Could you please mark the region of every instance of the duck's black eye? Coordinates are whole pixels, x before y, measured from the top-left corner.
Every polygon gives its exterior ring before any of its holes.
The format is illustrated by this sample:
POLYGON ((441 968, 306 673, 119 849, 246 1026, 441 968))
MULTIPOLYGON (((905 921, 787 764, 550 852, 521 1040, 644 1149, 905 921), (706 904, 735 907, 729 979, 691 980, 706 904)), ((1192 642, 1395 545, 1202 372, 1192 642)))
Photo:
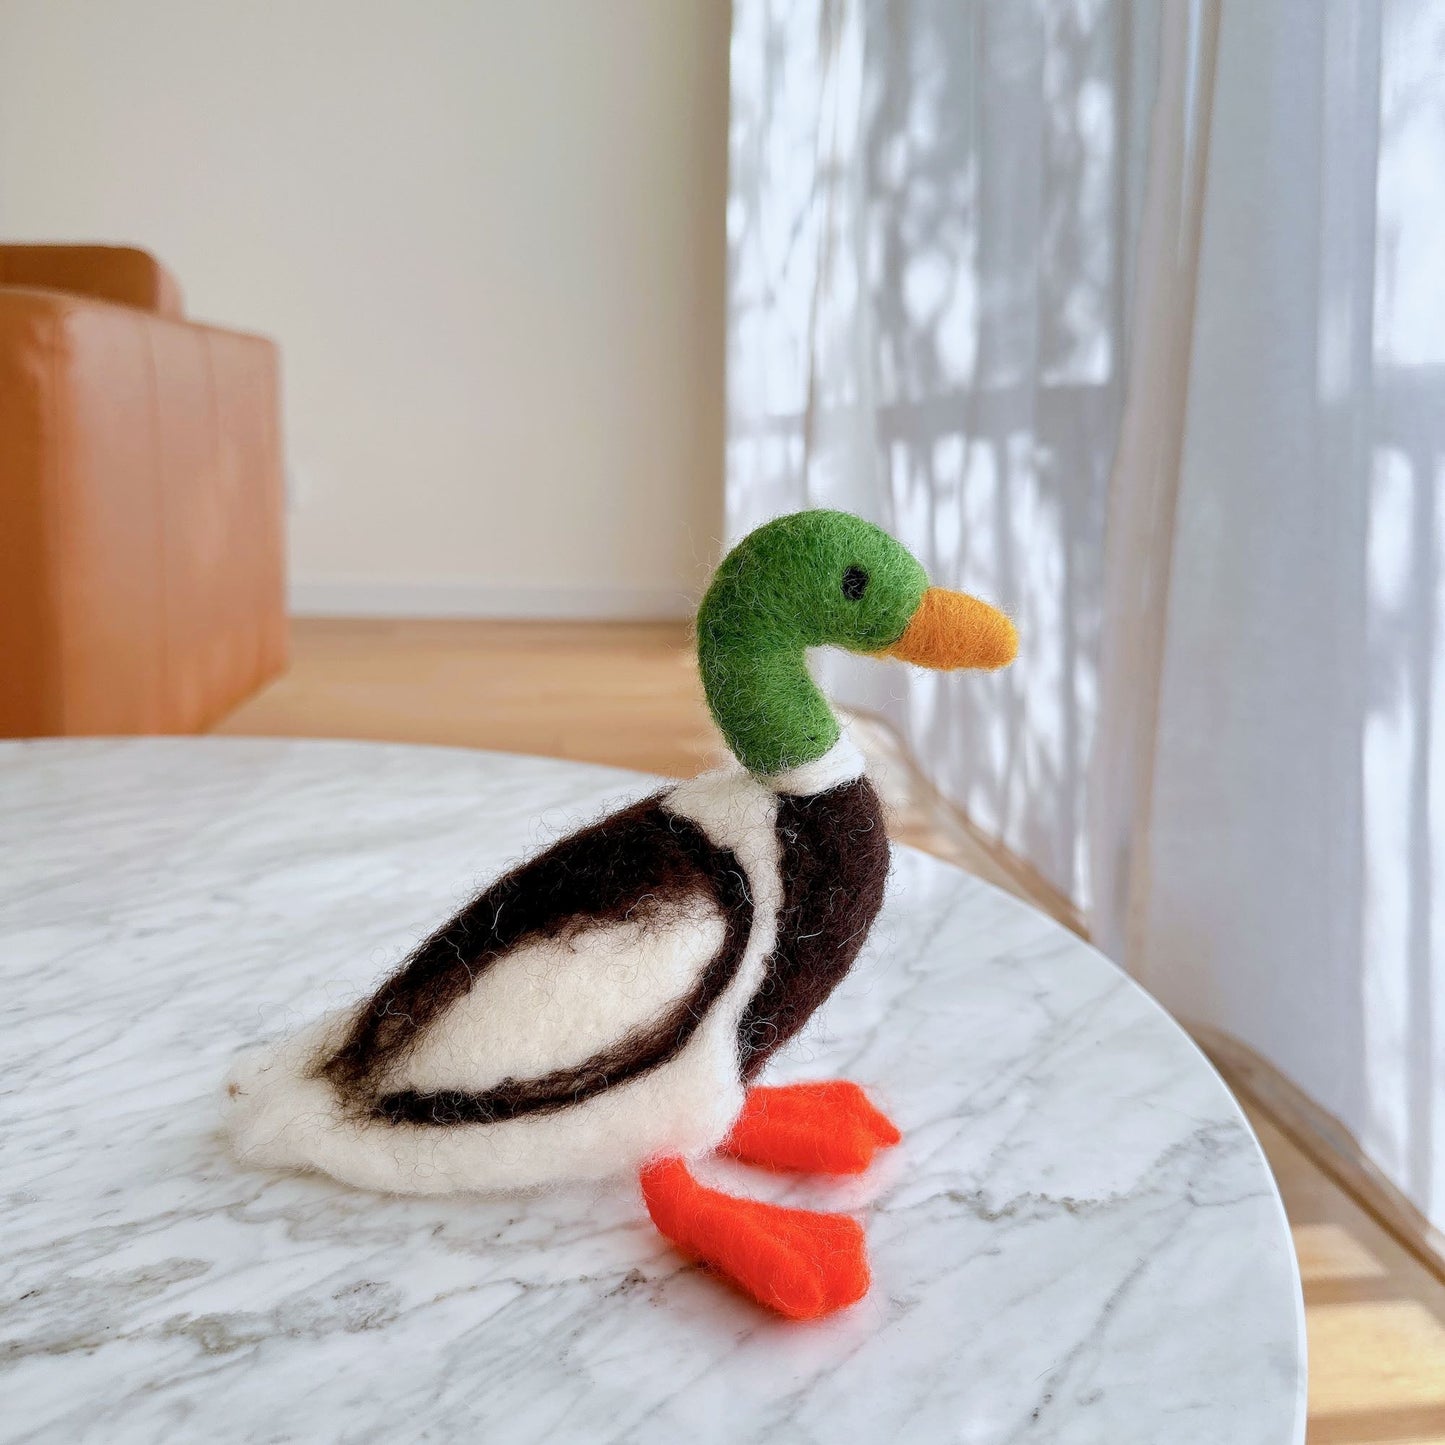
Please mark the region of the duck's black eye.
POLYGON ((843 595, 847 600, 854 601, 861 599, 865 592, 869 581, 868 573, 860 567, 855 565, 848 568, 843 575, 841 584, 843 595))

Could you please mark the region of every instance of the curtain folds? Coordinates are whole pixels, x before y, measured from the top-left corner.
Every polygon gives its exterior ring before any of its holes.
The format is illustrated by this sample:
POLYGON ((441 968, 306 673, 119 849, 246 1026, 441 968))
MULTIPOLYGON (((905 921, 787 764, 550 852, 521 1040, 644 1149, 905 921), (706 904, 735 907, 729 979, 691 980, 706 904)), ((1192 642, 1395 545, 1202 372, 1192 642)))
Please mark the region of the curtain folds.
POLYGON ((734 0, 727 520, 734 537, 772 514, 814 504, 868 514, 908 543, 939 582, 981 593, 1014 613, 1024 641, 1019 663, 1000 678, 915 676, 831 656, 819 664, 839 701, 888 716, 942 793, 1087 910, 1096 939, 1179 1014, 1241 1037, 1347 1124, 1374 1160, 1437 1225, 1445 1226, 1445 921, 1434 842, 1445 812, 1441 719, 1445 439, 1445 0, 1136 0, 973 0, 734 0))
POLYGON ((1020 664, 1002 677, 910 676, 831 656, 820 660, 826 686, 845 704, 882 713, 899 728, 942 791, 1064 892, 1086 903, 1085 783, 1097 702, 1103 543, 1108 483, 1122 400, 1133 237, 1140 211, 1159 26, 1155 7, 1086 0, 1064 5, 741 1, 734 8, 730 233, 728 524, 734 538, 770 515, 808 505, 842 507, 869 516, 903 539, 940 583, 976 592, 1013 612, 1024 640, 1020 664))

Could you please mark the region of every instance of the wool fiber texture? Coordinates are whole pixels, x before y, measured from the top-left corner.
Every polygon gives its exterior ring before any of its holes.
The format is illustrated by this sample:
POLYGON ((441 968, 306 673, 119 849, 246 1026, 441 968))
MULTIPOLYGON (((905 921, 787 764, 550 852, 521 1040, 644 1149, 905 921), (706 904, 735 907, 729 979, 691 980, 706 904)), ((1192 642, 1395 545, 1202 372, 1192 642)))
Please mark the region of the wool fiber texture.
POLYGON ((682 1160, 660 1161, 644 1170, 641 1183, 645 1203, 657 1229, 685 1253, 717 1270, 761 1304, 792 1320, 818 1319, 857 1302, 868 1292, 871 1281, 862 1226, 850 1216, 800 1210, 729 1196, 705 1187, 692 1177, 682 1160))
POLYGON ((259 1167, 317 1169, 362 1187, 404 1193, 511 1191, 638 1170, 649 1157, 708 1154, 725 1137, 744 1102, 738 1047, 739 1022, 775 948, 781 893, 776 792, 737 766, 690 780, 565 839, 486 890, 429 940, 364 1003, 328 1016, 286 1041, 245 1051, 232 1070, 222 1103, 237 1156, 259 1167))
POLYGON ((262 1167, 316 1169, 365 1188, 401 1193, 512 1192, 633 1171, 656 1227, 686 1253, 719 1271, 758 1301, 791 1319, 815 1319, 858 1301, 870 1286, 863 1232, 855 1219, 730 1197, 694 1179, 688 1162, 719 1151, 749 1165, 813 1173, 859 1173, 900 1134, 857 1085, 842 1080, 773 1087, 752 1084, 774 1053, 802 1029, 853 966, 883 902, 891 858, 881 806, 854 750, 807 670, 807 650, 829 645, 934 667, 1000 667, 1013 659, 1018 641, 1011 621, 974 597, 930 587, 922 566, 885 532, 846 512, 813 511, 780 518, 753 531, 723 559, 697 613, 698 662, 709 706, 739 765, 685 781, 575 832, 491 883, 413 951, 362 1003, 330 1013, 291 1038, 242 1053, 226 1084, 224 1106, 236 1155, 262 1167))
POLYGON ((821 756, 837 741, 840 731, 829 705, 807 672, 805 649, 830 644, 862 652, 880 652, 901 638, 929 584, 923 568, 886 533, 850 514, 820 510, 778 518, 752 532, 723 560, 701 605, 697 621, 699 663, 710 708, 731 749, 748 768, 767 775, 821 756))
POLYGON ((319 1070, 344 1099, 393 1123, 441 1126, 504 1121, 525 1114, 566 1108, 663 1063, 682 1048, 735 973, 751 928, 752 906, 738 862, 729 850, 715 848, 693 822, 664 812, 655 796, 572 835, 496 882, 428 939, 364 1006, 343 1045, 319 1070), (656 1017, 585 1060, 531 1079, 507 1078, 482 1091, 378 1088, 427 1031, 474 987, 480 977, 525 940, 541 937, 560 939, 610 923, 665 924, 676 920, 680 905, 701 895, 709 897, 726 921, 722 943, 691 990, 656 1017))
POLYGON ((775 1051, 796 1035, 849 972, 883 903, 891 856, 880 800, 868 779, 862 777, 818 795, 780 797, 776 825, 780 847, 783 900, 778 922, 778 942, 769 958, 761 987, 747 1007, 740 1026, 740 1061, 745 1082, 753 1080, 775 1051))
POLYGON ((743 1109, 719 1152, 746 1163, 782 1171, 844 1175, 864 1173, 879 1150, 899 1144, 902 1134, 857 1085, 845 1080, 826 1080, 779 1086, 755 1086, 750 1089, 743 1109))
POLYGON ((1011 664, 1017 654, 1018 636, 1011 619, 970 595, 930 587, 901 637, 887 650, 890 658, 932 668, 970 667, 992 670, 1011 664))

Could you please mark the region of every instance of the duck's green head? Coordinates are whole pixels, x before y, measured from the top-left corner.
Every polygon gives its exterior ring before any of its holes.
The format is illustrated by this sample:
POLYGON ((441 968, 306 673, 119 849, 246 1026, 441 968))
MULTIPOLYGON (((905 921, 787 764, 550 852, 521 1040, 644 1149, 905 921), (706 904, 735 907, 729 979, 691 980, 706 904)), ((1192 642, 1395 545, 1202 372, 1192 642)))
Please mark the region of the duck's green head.
POLYGON ((1006 615, 968 595, 931 587, 923 567, 887 533, 851 514, 817 509, 781 517, 753 531, 726 556, 702 602, 697 619, 699 663, 710 708, 730 747, 747 768, 768 775, 814 761, 837 742, 840 727, 806 669, 806 648, 833 645, 868 654, 889 656, 934 668, 998 668, 1014 660, 1018 636, 1006 615))

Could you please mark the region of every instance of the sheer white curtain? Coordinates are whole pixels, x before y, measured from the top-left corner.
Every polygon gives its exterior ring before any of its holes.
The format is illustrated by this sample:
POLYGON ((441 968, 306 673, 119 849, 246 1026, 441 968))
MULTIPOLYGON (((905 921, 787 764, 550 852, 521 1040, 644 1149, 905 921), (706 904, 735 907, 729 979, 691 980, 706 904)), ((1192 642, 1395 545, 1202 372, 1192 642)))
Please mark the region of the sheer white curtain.
POLYGON ((888 715, 942 790, 1067 894, 1086 896, 1084 791, 1097 697, 1102 550, 1108 479, 1121 406, 1132 233, 1142 185, 1157 27, 1151 10, 1098 0, 1068 4, 737 0, 733 43, 728 515, 734 537, 769 516, 809 504, 864 513, 906 541, 938 582, 978 592, 1014 613, 1023 637, 1021 662, 1001 678, 913 675, 828 656, 825 682, 841 701, 888 715))
MULTIPOLYGON (((1440 484, 1445 478, 1445 11, 1439 0, 1272 2, 1222 7, 1213 86, 1192 341, 1185 379, 1173 527, 1153 537, 1152 554, 1171 553, 1156 677, 1104 685, 1100 712, 1127 711, 1152 687, 1153 741, 1143 727, 1134 766, 1149 773, 1132 827, 1098 841, 1131 861, 1105 935, 1169 1007, 1244 1038, 1345 1123, 1379 1165, 1437 1225, 1445 1224, 1445 904, 1435 843, 1445 818, 1438 691, 1445 682, 1440 484)), ((1122 451, 1117 481, 1138 484, 1122 451)))
POLYGON ((888 714, 940 789, 1088 910, 1095 936, 1183 1017, 1230 1031, 1266 1056, 1348 1126, 1379 1165, 1438 1224, 1445 1224, 1445 922, 1434 839, 1445 818, 1441 720, 1445 437, 1445 0, 1303 0, 992 3, 735 0, 728 519, 733 533, 797 505, 844 505, 874 517, 910 543, 939 580, 998 599, 1018 617, 1025 651, 1001 679, 918 678, 866 666, 838 666, 826 680, 844 701, 888 714))

